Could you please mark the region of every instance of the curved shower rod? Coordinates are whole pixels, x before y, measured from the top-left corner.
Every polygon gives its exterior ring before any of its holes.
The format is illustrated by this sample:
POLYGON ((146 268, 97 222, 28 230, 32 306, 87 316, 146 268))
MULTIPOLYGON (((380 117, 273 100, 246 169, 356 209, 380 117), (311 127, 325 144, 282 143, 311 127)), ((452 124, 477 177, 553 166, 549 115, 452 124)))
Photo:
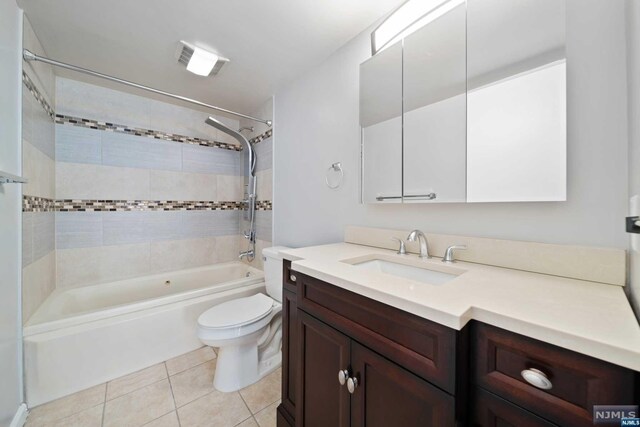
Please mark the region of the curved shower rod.
POLYGON ((270 127, 272 126, 272 121, 258 118, 219 107, 208 104, 189 98, 153 88, 108 75, 80 67, 51 59, 33 53, 27 49, 23 49, 23 58, 27 61, 37 61, 89 75, 101 78, 154 93, 172 98, 197 105, 232 115, 263 123, 270 127))

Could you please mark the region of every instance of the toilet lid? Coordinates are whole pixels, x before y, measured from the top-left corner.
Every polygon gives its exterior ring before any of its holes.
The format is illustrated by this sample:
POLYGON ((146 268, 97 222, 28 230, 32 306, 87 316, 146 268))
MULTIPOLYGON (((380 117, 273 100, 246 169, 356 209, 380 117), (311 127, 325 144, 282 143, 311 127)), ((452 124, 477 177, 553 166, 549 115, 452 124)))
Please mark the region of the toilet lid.
POLYGON ((223 328, 239 326, 254 322, 266 316, 271 310, 274 301, 269 297, 263 294, 259 293, 249 297, 240 298, 225 302, 215 306, 206 311, 199 317, 198 322, 200 326, 207 328, 223 328))

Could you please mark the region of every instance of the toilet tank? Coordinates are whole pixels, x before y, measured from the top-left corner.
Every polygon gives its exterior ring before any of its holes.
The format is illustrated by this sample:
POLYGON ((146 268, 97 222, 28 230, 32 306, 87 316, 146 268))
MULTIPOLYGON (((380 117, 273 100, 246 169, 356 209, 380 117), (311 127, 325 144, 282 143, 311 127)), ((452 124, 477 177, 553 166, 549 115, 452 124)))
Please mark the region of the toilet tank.
POLYGON ((283 259, 279 252, 280 250, 291 249, 283 246, 279 246, 275 247, 265 248, 262 251, 264 262, 265 285, 267 294, 276 301, 282 302, 282 285, 283 259))

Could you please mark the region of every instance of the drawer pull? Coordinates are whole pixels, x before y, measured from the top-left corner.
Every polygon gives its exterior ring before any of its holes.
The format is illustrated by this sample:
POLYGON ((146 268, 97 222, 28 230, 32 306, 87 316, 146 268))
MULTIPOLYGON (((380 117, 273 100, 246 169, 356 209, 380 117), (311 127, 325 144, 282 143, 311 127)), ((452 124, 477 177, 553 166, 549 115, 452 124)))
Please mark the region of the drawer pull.
POLYGON ((347 388, 350 394, 353 394, 358 386, 358 382, 357 378, 353 377, 349 377, 347 381, 347 388))
POLYGON ((346 370, 339 370, 338 377, 338 378, 340 385, 345 385, 349 376, 349 371, 345 369, 346 370))
POLYGON ((290 274, 290 279, 292 282, 296 282, 297 279, 295 275, 294 274, 290 274))
POLYGON ((529 368, 531 369, 526 369, 521 372, 521 375, 526 382, 537 388, 544 390, 548 390, 552 388, 552 383, 544 372, 534 368, 529 368))

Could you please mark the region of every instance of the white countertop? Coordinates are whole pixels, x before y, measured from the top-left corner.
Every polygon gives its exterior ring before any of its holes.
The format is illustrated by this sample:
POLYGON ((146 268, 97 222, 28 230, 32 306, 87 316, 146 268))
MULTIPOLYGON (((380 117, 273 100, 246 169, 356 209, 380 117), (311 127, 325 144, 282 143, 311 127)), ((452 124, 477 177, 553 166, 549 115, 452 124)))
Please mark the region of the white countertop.
POLYGON ((624 292, 623 287, 459 261, 451 266, 466 272, 446 283, 436 286, 381 273, 366 271, 342 261, 374 254, 384 257, 400 257, 408 263, 423 263, 441 270, 444 265, 439 258, 421 259, 416 255, 397 255, 394 251, 346 243, 333 244, 280 251, 284 258, 291 261, 294 270, 446 326, 459 330, 473 319, 521 334, 628 368, 640 371, 640 327, 624 292))

